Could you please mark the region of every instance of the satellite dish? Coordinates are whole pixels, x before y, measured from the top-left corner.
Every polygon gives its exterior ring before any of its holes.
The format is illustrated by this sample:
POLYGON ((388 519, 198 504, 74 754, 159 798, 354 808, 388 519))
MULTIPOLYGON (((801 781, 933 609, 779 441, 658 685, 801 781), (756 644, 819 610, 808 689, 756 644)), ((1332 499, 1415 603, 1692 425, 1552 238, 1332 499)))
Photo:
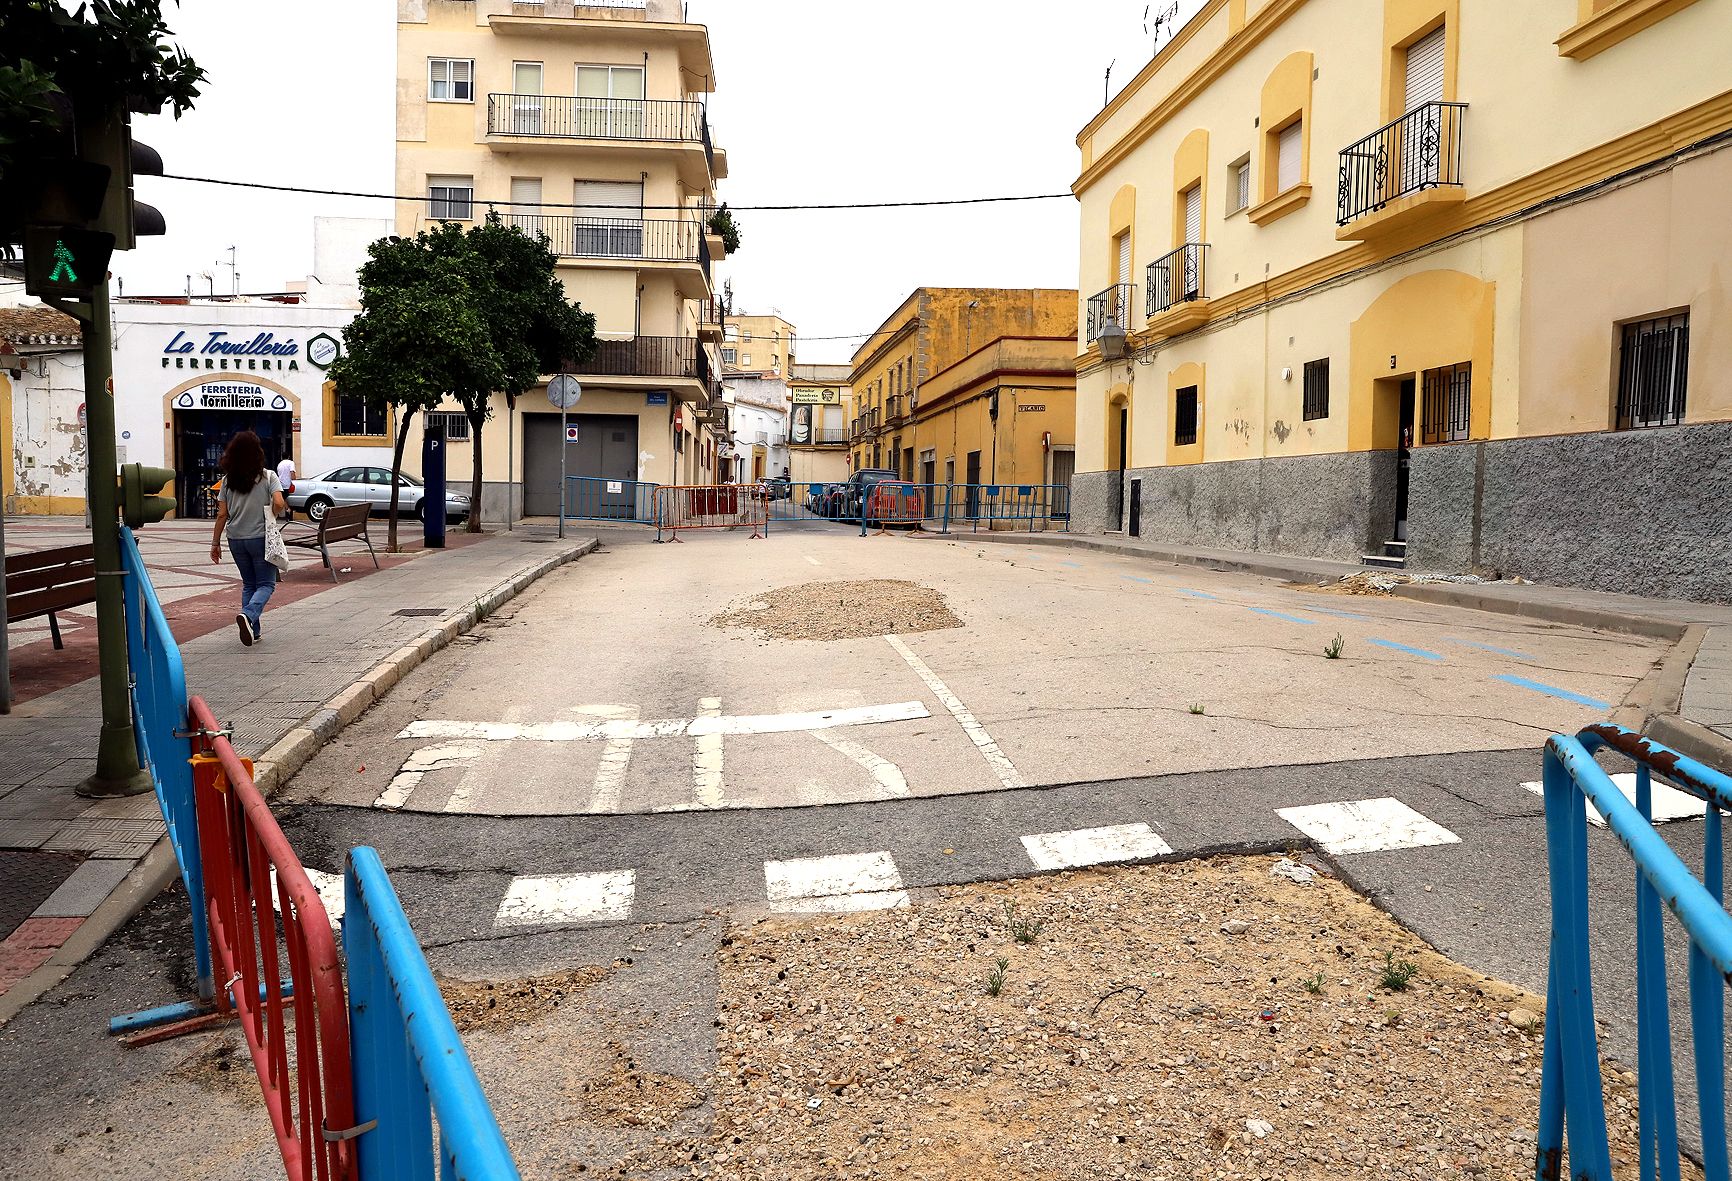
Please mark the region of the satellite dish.
POLYGON ((563 410, 570 410, 578 404, 582 391, 581 385, 575 377, 565 374, 555 376, 549 382, 547 388, 547 397, 553 407, 563 410))

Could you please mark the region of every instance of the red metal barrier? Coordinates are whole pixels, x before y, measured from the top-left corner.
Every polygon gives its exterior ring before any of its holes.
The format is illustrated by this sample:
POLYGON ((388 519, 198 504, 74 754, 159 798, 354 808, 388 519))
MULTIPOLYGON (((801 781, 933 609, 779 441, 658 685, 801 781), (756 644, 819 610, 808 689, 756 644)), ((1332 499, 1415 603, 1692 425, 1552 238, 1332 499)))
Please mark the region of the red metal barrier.
POLYGON ((925 502, 922 485, 895 481, 881 481, 874 484, 869 491, 862 523, 862 530, 875 523, 880 534, 886 533, 886 526, 893 524, 910 525, 917 530, 921 528, 925 515, 925 502))
POLYGON ((189 699, 197 818, 218 1009, 236 1014, 247 1040, 290 1181, 354 1181, 354 1118, 348 1023, 342 975, 329 917, 313 885, 252 780, 250 763, 238 757, 202 697, 189 699), (293 996, 284 994, 285 967, 293 996), (293 1012, 292 1047, 286 1016, 293 1012), (275 911, 283 915, 280 936, 275 911))
POLYGON ((666 486, 656 489, 656 516, 659 540, 661 532, 669 533, 668 540, 678 541, 678 532, 683 530, 751 527, 753 539, 763 539, 768 513, 767 494, 761 485, 724 485, 666 486))

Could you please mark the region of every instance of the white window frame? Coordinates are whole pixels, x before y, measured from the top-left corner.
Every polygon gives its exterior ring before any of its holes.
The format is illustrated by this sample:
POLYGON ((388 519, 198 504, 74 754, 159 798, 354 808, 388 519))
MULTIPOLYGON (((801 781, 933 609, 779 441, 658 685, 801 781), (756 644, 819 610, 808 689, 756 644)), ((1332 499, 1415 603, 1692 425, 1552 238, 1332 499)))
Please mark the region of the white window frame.
POLYGON ((1276 191, 1277 195, 1288 192, 1306 182, 1306 172, 1304 117, 1302 113, 1276 131, 1276 160, 1277 164, 1276 191), (1281 148, 1290 135, 1295 146, 1294 172, 1284 185, 1280 167, 1282 158, 1281 148))
POLYGON ((428 202, 428 218, 435 221, 474 221, 474 180, 472 176, 429 176, 427 180, 428 202), (451 194, 462 191, 468 195, 460 201, 464 212, 460 217, 450 211, 459 202, 451 194), (441 203, 446 207, 447 213, 442 216, 435 212, 441 203), (435 195, 442 192, 445 196, 435 195))
POLYGON ((475 59, 440 57, 429 57, 428 62, 428 102, 473 103, 475 90, 475 59), (468 69, 467 77, 462 84, 468 90, 465 97, 456 97, 457 82, 454 77, 452 67, 461 63, 468 69), (434 75, 435 65, 446 66, 444 83, 452 92, 443 98, 435 94, 436 81, 434 75))
POLYGON ((1228 202, 1227 214, 1230 216, 1248 209, 1252 201, 1252 190, 1250 182, 1251 168, 1250 154, 1245 155, 1228 165, 1229 178, 1227 198, 1228 202))

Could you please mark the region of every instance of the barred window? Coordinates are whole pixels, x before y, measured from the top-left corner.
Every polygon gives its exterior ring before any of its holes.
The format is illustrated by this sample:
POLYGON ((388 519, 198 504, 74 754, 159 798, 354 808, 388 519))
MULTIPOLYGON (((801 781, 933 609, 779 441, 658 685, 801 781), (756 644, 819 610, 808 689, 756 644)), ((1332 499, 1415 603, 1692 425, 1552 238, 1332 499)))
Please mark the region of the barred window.
POLYGON ((1685 409, 1689 333, 1688 312, 1626 324, 1621 333, 1617 411, 1617 429, 1628 429, 1674 425, 1682 421, 1685 409))
POLYGON ((1175 445, 1188 445, 1197 443, 1198 425, 1198 386, 1181 387, 1176 391, 1175 404, 1175 445))
POLYGON ((383 437, 388 435, 387 412, 383 406, 373 404, 363 397, 339 394, 334 397, 337 422, 337 433, 342 436, 357 437, 383 437))
POLYGON ((1425 444, 1468 440, 1471 418, 1471 363, 1464 362, 1455 365, 1424 371, 1421 428, 1421 442, 1425 444))
POLYGON ((467 441, 470 437, 470 421, 464 412, 431 411, 426 414, 428 432, 451 441, 467 441))
POLYGON ((1308 421, 1329 417, 1329 358, 1322 358, 1305 363, 1303 370, 1303 419, 1308 421))

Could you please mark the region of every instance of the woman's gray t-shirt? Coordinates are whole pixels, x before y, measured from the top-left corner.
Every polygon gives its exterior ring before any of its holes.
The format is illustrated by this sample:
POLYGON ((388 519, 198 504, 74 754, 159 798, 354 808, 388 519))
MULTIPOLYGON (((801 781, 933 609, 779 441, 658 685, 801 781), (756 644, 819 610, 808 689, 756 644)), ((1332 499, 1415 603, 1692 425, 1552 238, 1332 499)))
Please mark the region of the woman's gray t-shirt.
POLYGON ((228 512, 226 536, 232 539, 248 539, 264 537, 266 513, 270 510, 273 495, 283 490, 276 473, 267 470, 247 493, 232 491, 225 476, 222 486, 222 496, 228 512))

